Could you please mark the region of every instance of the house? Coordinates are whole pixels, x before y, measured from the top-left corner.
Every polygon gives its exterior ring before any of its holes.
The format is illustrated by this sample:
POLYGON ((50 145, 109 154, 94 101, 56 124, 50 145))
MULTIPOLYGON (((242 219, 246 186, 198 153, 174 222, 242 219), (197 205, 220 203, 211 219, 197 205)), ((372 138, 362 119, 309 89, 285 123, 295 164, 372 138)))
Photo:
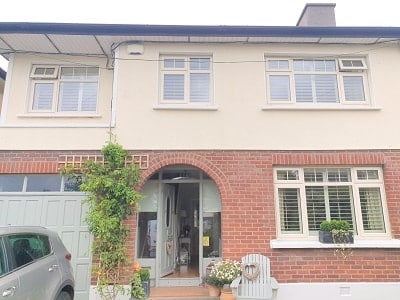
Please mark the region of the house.
POLYGON ((223 258, 237 259, 248 253, 261 253, 270 257, 272 274, 280 284, 278 299, 349 299, 397 299, 400 291, 400 140, 397 136, 400 129, 400 90, 396 86, 400 73, 400 28, 374 27, 335 27, 334 4, 307 4, 296 26, 281 27, 237 26, 186 26, 21 23, 0 23, 0 52, 9 61, 0 114, 0 224, 39 224, 57 230, 72 254, 77 281, 77 299, 95 299, 90 274, 91 259, 90 250, 91 237, 84 222, 84 195, 67 179, 59 175, 59 168, 70 163, 78 166, 86 159, 97 159, 111 131, 141 168, 140 190, 144 195, 139 212, 130 219, 131 233, 129 245, 131 258, 150 268, 153 286, 199 285, 211 260, 223 258), (326 219, 345 219, 351 224, 355 240, 346 256, 337 255, 337 246, 318 242, 319 223, 326 219))
POLYGON ((1 102, 3 98, 4 87, 6 76, 6 71, 4 71, 1 67, 0 69, 0 105, 1 107, 1 102))

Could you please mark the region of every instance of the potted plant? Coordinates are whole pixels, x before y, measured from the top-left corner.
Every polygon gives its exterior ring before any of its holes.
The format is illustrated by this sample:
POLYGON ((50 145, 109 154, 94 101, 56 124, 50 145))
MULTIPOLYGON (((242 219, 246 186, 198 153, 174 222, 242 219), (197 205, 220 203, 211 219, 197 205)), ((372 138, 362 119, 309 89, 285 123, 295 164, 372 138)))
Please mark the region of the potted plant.
POLYGON ((320 223, 319 240, 321 243, 342 244, 354 243, 353 233, 350 229, 350 226, 347 220, 326 220, 320 223))
POLYGON ((140 274, 136 272, 136 273, 133 274, 130 281, 130 291, 131 299, 145 299, 145 291, 144 291, 140 277, 140 274))
POLYGON ((145 296, 145 298, 148 298, 150 293, 150 273, 149 269, 145 268, 141 268, 139 271, 139 275, 141 280, 141 284, 144 290, 145 296))
POLYGON ((219 296, 221 292, 221 288, 223 287, 223 283, 217 278, 216 273, 211 274, 211 272, 207 277, 206 275, 205 283, 206 281, 207 288, 209 292, 209 296, 217 297, 219 296))
POLYGON ((138 262, 135 262, 133 266, 134 272, 131 278, 130 283, 130 287, 131 287, 130 291, 131 299, 146 299, 149 297, 150 289, 150 272, 147 268, 142 268, 138 262))
POLYGON ((216 263, 212 268, 209 276, 208 281, 221 288, 221 295, 220 299, 234 299, 230 287, 230 285, 234 279, 241 275, 242 270, 240 262, 228 259, 216 263))

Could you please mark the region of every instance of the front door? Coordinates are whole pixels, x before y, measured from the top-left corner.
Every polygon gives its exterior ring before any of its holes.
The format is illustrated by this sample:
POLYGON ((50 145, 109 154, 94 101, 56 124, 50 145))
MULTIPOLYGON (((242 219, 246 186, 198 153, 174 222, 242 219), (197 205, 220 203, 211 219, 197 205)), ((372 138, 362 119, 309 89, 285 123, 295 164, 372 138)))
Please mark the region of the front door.
POLYGON ((160 263, 161 264, 160 271, 160 276, 162 277, 167 275, 173 273, 175 265, 175 237, 175 189, 172 185, 166 184, 163 187, 162 199, 161 208, 161 228, 160 237, 161 245, 160 254, 161 258, 160 263))

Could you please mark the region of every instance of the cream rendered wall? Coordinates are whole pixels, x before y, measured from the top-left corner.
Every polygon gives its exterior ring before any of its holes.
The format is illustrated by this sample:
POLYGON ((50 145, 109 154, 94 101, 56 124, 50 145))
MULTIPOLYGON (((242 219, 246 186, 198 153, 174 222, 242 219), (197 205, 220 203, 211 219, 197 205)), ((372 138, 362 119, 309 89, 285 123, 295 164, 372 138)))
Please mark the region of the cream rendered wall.
POLYGON ((394 88, 400 64, 400 52, 397 45, 384 47, 371 45, 366 46, 302 45, 289 45, 193 44, 145 44, 143 55, 128 55, 123 47, 119 54, 121 58, 117 72, 118 105, 117 110, 118 122, 117 131, 119 139, 123 144, 142 149, 361 149, 400 148, 400 140, 394 138, 393 133, 400 131, 400 121, 398 117, 400 106, 400 90, 394 88), (374 109, 362 110, 324 110, 320 109, 308 110, 263 110, 266 106, 266 92, 264 55, 286 54, 291 55, 309 55, 313 53, 319 57, 352 54, 356 56, 365 55, 371 67, 371 99, 374 109), (163 110, 155 110, 159 97, 159 73, 157 60, 160 54, 213 54, 214 97, 218 109, 213 111, 163 110))
POLYGON ((2 79, 0 79, 0 114, 1 112, 2 103, 4 94, 4 89, 5 81, 2 79))
MULTIPOLYGON (((400 131, 400 119, 397 114, 400 109, 400 90, 395 88, 400 68, 400 52, 397 45, 339 46, 335 45, 267 44, 190 44, 146 43, 142 55, 129 55, 124 44, 116 53, 114 83, 111 70, 101 69, 100 108, 100 118, 28 118, 19 116, 25 109, 28 89, 27 85, 31 63, 59 63, 59 59, 36 57, 18 57, 14 59, 8 103, 9 110, 1 125, 0 149, 99 149, 108 138, 108 125, 112 124, 110 102, 114 92, 116 120, 113 130, 119 142, 129 149, 258 149, 262 150, 353 149, 385 149, 400 148, 400 142, 395 133, 400 131), (370 67, 370 86, 372 109, 342 110, 315 109, 311 110, 273 110, 266 104, 266 91, 264 54, 273 56, 278 54, 324 56, 352 55, 365 55, 370 67), (159 54, 213 55, 213 94, 216 110, 193 110, 159 109, 159 54)), ((69 60, 79 61, 85 64, 94 62, 105 66, 105 60, 72 57, 65 57, 69 60)))
POLYGON ((113 70, 106 67, 106 58, 97 58, 84 56, 16 55, 10 61, 8 69, 7 80, 3 100, 3 110, 0 121, 0 148, 16 150, 21 149, 97 149, 102 146, 108 137, 108 133, 112 119, 111 109, 112 93, 113 70), (92 115, 87 114, 81 117, 69 114, 29 113, 29 107, 32 91, 30 83, 30 75, 31 69, 34 64, 56 65, 69 66, 91 65, 100 67, 98 111, 92 115))

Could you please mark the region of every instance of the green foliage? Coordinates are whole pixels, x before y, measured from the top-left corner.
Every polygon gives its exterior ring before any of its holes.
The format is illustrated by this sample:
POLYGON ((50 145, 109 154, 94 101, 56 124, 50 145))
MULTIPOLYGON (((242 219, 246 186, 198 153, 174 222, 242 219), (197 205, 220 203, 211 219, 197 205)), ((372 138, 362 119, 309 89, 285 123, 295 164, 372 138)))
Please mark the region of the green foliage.
POLYGON ((130 283, 131 289, 130 294, 131 292, 131 297, 134 299, 145 299, 145 293, 144 289, 142 285, 142 281, 141 279, 140 272, 137 272, 132 275, 130 283))
POLYGON ((97 288, 101 296, 106 299, 113 299, 117 296, 115 292, 109 292, 109 288, 114 289, 119 286, 120 278, 120 268, 128 263, 126 243, 129 232, 129 227, 123 223, 134 211, 137 201, 142 197, 134 188, 139 179, 139 170, 135 164, 126 166, 125 161, 129 154, 122 146, 116 143, 110 142, 102 148, 105 164, 99 162, 87 161, 82 171, 83 179, 80 189, 88 194, 86 202, 89 207, 86 217, 86 223, 88 224, 89 230, 95 237, 92 246, 93 255, 99 261, 95 270, 97 277, 97 288))
POLYGON ((326 220, 322 222, 321 221, 320 228, 323 232, 324 231, 332 232, 333 230, 340 231, 348 231, 350 230, 350 226, 347 220, 329 220, 331 221, 326 220))
POLYGON ((150 272, 149 270, 145 268, 141 268, 138 272, 141 280, 142 282, 147 281, 151 280, 150 279, 150 272))

